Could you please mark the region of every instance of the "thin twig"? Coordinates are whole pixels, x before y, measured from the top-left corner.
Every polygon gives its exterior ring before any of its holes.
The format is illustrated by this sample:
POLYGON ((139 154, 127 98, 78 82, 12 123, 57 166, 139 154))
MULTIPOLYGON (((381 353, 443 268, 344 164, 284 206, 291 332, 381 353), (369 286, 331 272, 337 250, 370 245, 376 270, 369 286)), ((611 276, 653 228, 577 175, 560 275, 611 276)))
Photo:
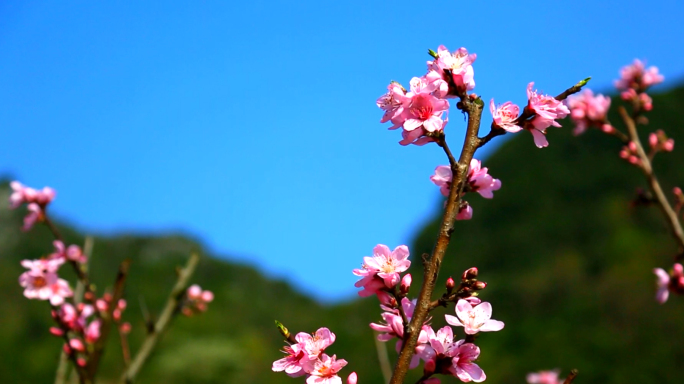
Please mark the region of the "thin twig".
POLYGON ((630 140, 635 143, 640 161, 639 166, 645 175, 651 190, 659 207, 665 218, 672 234, 678 244, 680 254, 684 253, 684 230, 683 230, 677 214, 670 204, 662 189, 656 176, 653 171, 651 163, 648 156, 644 150, 638 135, 635 122, 624 107, 620 106, 618 110, 628 130, 630 140))
MULTIPOLYGON (((494 123, 492 123, 490 131, 487 135, 479 139, 478 147, 482 147, 495 137, 504 135, 508 132, 494 123)), ((565 100, 567 97, 580 91, 582 88, 591 78, 589 77, 579 82, 561 93, 554 98, 559 101, 565 100)), ((534 116, 534 111, 529 108, 525 107, 520 116, 516 119, 517 125, 523 124, 527 120, 534 116)))
POLYGON ((571 371, 566 378, 563 384, 571 384, 574 380, 576 377, 578 373, 577 369, 572 369, 571 371))
POLYGON ((199 256, 196 254, 192 254, 184 268, 179 271, 177 282, 171 291, 165 306, 154 327, 153 332, 148 334, 129 367, 125 371, 120 379, 122 383, 130 384, 134 382, 139 371, 147 360, 162 334, 166 331, 172 320, 180 311, 181 301, 189 283, 190 278, 193 274, 199 261, 199 256))
POLYGON ((380 366, 384 381, 384 383, 389 383, 392 372, 388 354, 386 344, 378 339, 375 331, 373 334, 377 353, 380 366))
POLYGON ((100 335, 93 348, 93 352, 90 357, 86 366, 89 377, 94 378, 98 368, 100 360, 104 352, 105 347, 113 321, 113 313, 116 308, 119 301, 122 298, 126 279, 130 265, 130 260, 126 258, 120 265, 118 273, 116 278, 112 295, 112 300, 106 312, 106 315, 101 318, 100 335))

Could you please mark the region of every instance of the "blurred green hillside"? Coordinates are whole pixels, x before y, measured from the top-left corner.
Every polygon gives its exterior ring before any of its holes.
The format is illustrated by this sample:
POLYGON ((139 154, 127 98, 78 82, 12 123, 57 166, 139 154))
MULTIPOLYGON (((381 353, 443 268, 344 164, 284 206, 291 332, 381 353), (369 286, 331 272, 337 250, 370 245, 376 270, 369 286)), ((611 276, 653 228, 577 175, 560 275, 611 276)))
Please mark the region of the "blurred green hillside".
MULTIPOLYGON (((656 208, 629 206, 636 186, 645 186, 639 171, 619 158, 620 143, 594 130, 576 138, 571 135, 571 122, 565 121, 563 129, 550 129, 548 149, 538 150, 527 132, 508 137, 485 163, 494 177, 502 179, 503 185, 492 200, 469 197, 475 213, 471 221, 457 223, 454 238, 442 268, 440 283, 472 266, 479 267, 481 279, 490 284, 481 297, 493 304, 495 319, 506 322, 504 330, 478 338, 482 351, 480 362, 491 383, 523 383, 526 372, 556 368, 581 370, 576 383, 684 383, 684 344, 684 298, 673 297, 664 306, 655 303, 653 267, 669 267, 676 249, 656 208)), ((95 239, 91 274, 100 291, 112 282, 117 265, 126 257, 133 260, 125 296, 130 304, 124 316, 132 324, 131 343, 134 352, 145 335, 139 304, 142 297, 151 311, 159 311, 174 280, 174 270, 195 250, 204 256, 193 281, 216 294, 208 312, 193 318, 178 318, 139 377, 139 383, 304 383, 302 378, 294 379, 270 371, 272 361, 281 357, 282 340, 272 321, 278 319, 293 331, 313 331, 325 325, 338 335, 330 351, 350 361, 343 373, 358 371, 361 383, 382 383, 369 322, 381 319, 375 298, 323 306, 281 281, 269 280, 254 268, 206 255, 198 241, 181 236, 156 237, 130 235, 95 239)), ((50 233, 40 226, 28 234, 19 231, 24 210, 7 210, 8 186, 3 183, 0 194, 0 383, 51 383, 62 342, 48 333, 50 322, 47 303, 26 300, 16 280, 22 271, 19 260, 36 258, 52 251, 50 233)), ((683 117, 684 87, 654 97, 655 111, 644 134, 661 127, 679 144, 684 143, 683 117)), ((676 147, 674 152, 657 156, 654 165, 667 191, 676 183, 684 184, 684 150, 676 147)), ((430 252, 437 233, 439 201, 434 219, 419 229, 411 249, 414 259, 423 252, 430 252)), ((120 348, 113 337, 101 370, 100 383, 115 382, 122 367, 120 348)), ((62 225, 67 242, 81 244, 84 235, 62 225)), ((419 287, 421 271, 412 267, 415 291, 419 287)), ((434 312, 434 324, 442 326, 444 310, 434 312)), ((610 118, 620 128, 617 116, 610 118)))

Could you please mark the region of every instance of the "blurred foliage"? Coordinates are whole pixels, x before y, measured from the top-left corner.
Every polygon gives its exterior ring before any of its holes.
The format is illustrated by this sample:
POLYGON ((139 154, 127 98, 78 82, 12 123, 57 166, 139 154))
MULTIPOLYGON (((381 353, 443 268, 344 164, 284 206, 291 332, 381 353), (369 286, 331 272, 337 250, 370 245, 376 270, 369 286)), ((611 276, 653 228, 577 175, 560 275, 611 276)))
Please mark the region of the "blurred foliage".
MULTIPOLYGON (((619 158, 620 142, 595 130, 573 138, 568 120, 562 129, 549 128, 550 147, 538 151, 528 133, 510 135, 484 164, 504 183, 491 201, 469 196, 475 214, 471 221, 457 223, 452 242, 442 268, 439 288, 451 274, 457 278, 467 267, 478 266, 481 279, 489 283, 481 298, 493 303, 495 319, 505 321, 506 327, 500 332, 483 335, 477 340, 482 349, 480 363, 492 383, 523 383, 526 372, 555 368, 580 370, 579 383, 684 382, 684 372, 678 366, 684 359, 684 298, 673 297, 663 307, 655 302, 653 267, 670 267, 676 248, 656 207, 631 207, 635 186, 645 186, 641 173, 619 158)), ((351 362, 343 373, 358 371, 362 383, 382 383, 369 322, 380 320, 376 299, 364 299, 329 306, 318 303, 284 282, 266 278, 253 267, 207 256, 198 241, 182 236, 123 236, 95 238, 91 275, 100 293, 113 281, 116 268, 125 257, 134 260, 125 293, 129 306, 123 317, 132 323, 131 343, 133 352, 144 338, 144 326, 139 303, 143 301, 152 313, 160 310, 175 279, 174 270, 194 251, 204 255, 193 281, 216 293, 207 313, 192 318, 178 317, 139 377, 141 383, 304 383, 302 378, 294 379, 270 371, 271 362, 281 357, 282 339, 273 322, 278 318, 292 331, 312 332, 325 325, 338 335, 330 351, 351 362)), ((62 340, 49 335, 50 320, 47 303, 26 300, 16 280, 23 270, 18 261, 40 257, 52 252, 50 233, 40 226, 27 234, 20 231, 23 209, 12 211, 0 203, 0 377, 2 383, 52 383, 62 340)), ((661 127, 679 144, 684 143, 684 132, 681 127, 684 87, 654 97, 655 111, 642 135, 661 127)), ((412 247, 414 296, 422 279, 418 255, 431 252, 440 221, 438 208, 434 219, 418 231, 412 247)), ((654 165, 666 190, 683 181, 684 151, 676 147, 673 153, 657 155, 654 165)), ((112 337, 100 374, 100 383, 116 382, 123 366, 118 338, 112 337)), ((84 235, 63 224, 61 229, 68 243, 83 244, 84 235)), ((444 325, 443 314, 454 308, 434 312, 434 326, 444 325)), ((5 182, 0 189, 0 202, 7 201, 10 192, 5 182)), ((615 114, 610 119, 617 127, 623 127, 615 114)))

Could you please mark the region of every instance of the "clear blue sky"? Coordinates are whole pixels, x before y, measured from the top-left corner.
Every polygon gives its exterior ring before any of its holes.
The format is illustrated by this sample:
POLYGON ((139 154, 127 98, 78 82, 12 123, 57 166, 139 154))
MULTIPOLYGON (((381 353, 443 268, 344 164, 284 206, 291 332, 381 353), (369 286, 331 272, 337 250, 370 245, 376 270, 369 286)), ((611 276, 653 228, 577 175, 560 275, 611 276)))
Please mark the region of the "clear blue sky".
MULTIPOLYGON (((0 1, 0 174, 11 174, 31 187, 53 186, 59 192, 52 211, 85 231, 105 234, 135 231, 151 233, 184 232, 201 239, 211 251, 254 264, 271 275, 283 277, 325 301, 353 296, 355 276, 350 273, 378 242, 392 247, 409 242, 414 231, 440 204, 437 189, 427 180, 435 166, 446 162, 437 147, 399 147, 399 134, 378 123, 382 113, 374 104, 391 79, 407 84, 412 76, 424 75, 427 49, 443 44, 452 50, 462 46, 479 55, 475 65, 476 92, 488 101, 525 103, 525 85, 530 81, 552 95, 590 75, 593 89, 608 90, 620 67, 638 57, 658 66, 670 82, 684 78, 684 5, 677 1, 562 1, 470 2, 355 1, 53 2, 0 1)), ((453 145, 458 147, 464 126, 454 113, 447 131, 453 145)))

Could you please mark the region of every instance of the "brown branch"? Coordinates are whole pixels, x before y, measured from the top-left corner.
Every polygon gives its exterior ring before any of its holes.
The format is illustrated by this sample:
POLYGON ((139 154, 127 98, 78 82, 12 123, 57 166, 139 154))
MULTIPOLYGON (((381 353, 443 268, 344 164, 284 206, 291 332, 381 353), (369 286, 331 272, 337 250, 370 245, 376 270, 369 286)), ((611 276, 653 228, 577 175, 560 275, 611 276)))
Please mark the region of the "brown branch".
POLYGON ((126 258, 120 265, 118 273, 116 278, 112 295, 112 300, 106 312, 106 315, 101 318, 100 335, 93 348, 93 352, 88 360, 88 363, 86 367, 89 378, 94 378, 98 368, 100 360, 104 352, 105 347, 113 321, 113 313, 116 308, 119 301, 122 298, 126 279, 130 265, 130 260, 126 258))
POLYGON ((453 175, 453 179, 437 241, 431 257, 426 263, 423 282, 413 316, 405 335, 405 342, 401 350, 390 384, 401 384, 408 370, 410 362, 414 352, 420 330, 428 315, 430 308, 431 296, 434 289, 441 264, 446 252, 460 204, 460 193, 467 178, 468 166, 479 144, 478 134, 483 107, 483 102, 479 99, 472 100, 464 97, 460 103, 462 110, 468 114, 468 123, 464 145, 458 162, 456 162, 444 140, 439 143, 449 158, 453 175))
POLYGON ((571 384, 574 380, 576 377, 578 373, 577 369, 572 369, 571 371, 566 378, 563 384, 571 384))
POLYGON ((671 206, 661 187, 655 174, 648 156, 644 150, 638 135, 635 122, 624 107, 620 106, 618 110, 628 130, 630 140, 635 143, 640 161, 639 166, 645 175, 656 202, 664 216, 668 224, 669 228, 679 247, 679 254, 684 253, 684 230, 683 230, 677 214, 671 206))
POLYGON ((182 299, 186 291, 189 281, 195 270, 199 261, 199 256, 196 254, 192 254, 184 268, 179 271, 176 283, 170 293, 165 306, 159 318, 154 326, 153 332, 148 334, 130 365, 125 371, 121 377, 120 381, 127 384, 133 383, 141 368, 147 360, 162 335, 167 329, 170 324, 172 319, 179 313, 182 303, 182 299))

